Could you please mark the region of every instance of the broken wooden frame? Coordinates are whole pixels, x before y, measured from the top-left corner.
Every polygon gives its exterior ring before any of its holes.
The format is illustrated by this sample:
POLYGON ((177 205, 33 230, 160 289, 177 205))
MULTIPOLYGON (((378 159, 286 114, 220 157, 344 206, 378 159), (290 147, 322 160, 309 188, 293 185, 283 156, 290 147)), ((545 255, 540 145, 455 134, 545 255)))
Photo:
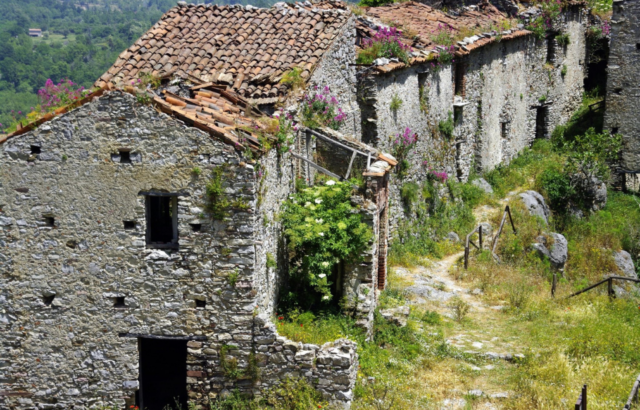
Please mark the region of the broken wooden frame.
POLYGON ((575 406, 575 410, 587 410, 587 386, 585 383, 582 388, 581 393, 576 402, 575 406))
POLYGON ((629 281, 637 283, 640 283, 640 279, 626 277, 620 276, 610 276, 602 280, 579 291, 568 296, 567 299, 581 294, 593 289, 605 283, 606 282, 608 286, 608 294, 610 298, 615 297, 615 292, 613 289, 613 280, 618 280, 629 281))
MULTIPOLYGON (((465 271, 468 267, 468 262, 470 251, 469 245, 471 244, 479 250, 482 250, 483 242, 483 236, 482 225, 480 225, 477 227, 467 235, 465 243, 464 266, 465 271), (470 239, 472 235, 478 231, 479 239, 479 246, 473 243, 470 239)), ((513 230, 514 234, 518 234, 514 224, 510 211, 510 207, 507 205, 503 214, 502 220, 497 233, 493 240, 492 246, 491 250, 493 258, 499 263, 501 262, 500 259, 495 252, 497 246, 498 240, 502 232, 508 214, 509 220, 513 230)))
POLYGON ((640 374, 635 381, 628 399, 623 409, 627 410, 631 409, 632 403, 637 400, 638 392, 639 387, 640 389, 640 374))
MULTIPOLYGON (((367 158, 367 170, 371 164, 372 155, 371 151, 366 153, 357 149, 341 143, 329 137, 308 128, 303 129, 306 135, 305 156, 291 152, 292 156, 303 161, 307 164, 307 176, 310 176, 310 171, 309 166, 329 176, 342 180, 348 180, 350 176, 353 164, 357 154, 361 155, 367 158), (352 152, 352 154, 348 168, 346 172, 345 176, 340 176, 313 162, 310 158, 311 137, 312 135, 324 141, 344 149, 352 152)), ((308 183, 312 184, 311 179, 308 183)))

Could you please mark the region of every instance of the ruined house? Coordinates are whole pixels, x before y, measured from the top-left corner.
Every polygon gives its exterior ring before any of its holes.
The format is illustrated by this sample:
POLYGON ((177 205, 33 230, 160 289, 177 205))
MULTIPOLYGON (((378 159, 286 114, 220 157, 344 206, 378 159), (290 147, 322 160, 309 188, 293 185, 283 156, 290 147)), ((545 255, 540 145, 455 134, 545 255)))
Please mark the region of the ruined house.
POLYGON ((388 226, 401 217, 390 138, 410 127, 419 141, 406 160, 412 165, 406 179, 419 181, 436 169, 464 181, 474 167, 485 171, 508 161, 536 138, 546 138, 553 127, 567 119, 579 102, 584 72, 584 25, 581 7, 570 8, 562 17, 563 30, 572 40, 566 47, 557 45, 554 32, 540 40, 521 27, 497 32, 491 28, 505 17, 490 5, 468 7, 455 17, 412 1, 372 9, 357 18, 341 3, 277 5, 269 9, 237 6, 189 5, 181 2, 120 56, 112 68, 96 82, 99 91, 0 140, 0 407, 15 409, 140 405, 153 410, 173 400, 202 404, 235 388, 258 395, 288 376, 307 377, 329 401, 348 408, 358 367, 355 343, 344 339, 321 346, 297 344, 278 335, 272 322, 279 290, 286 285, 286 245, 277 216, 284 200, 295 190, 295 178, 303 178, 312 185, 318 172, 342 179, 361 174, 366 188, 354 200, 376 237, 361 258, 342 265, 341 291, 353 305, 357 322, 370 331, 378 292, 385 284, 388 226), (266 152, 251 129, 261 126, 257 119, 282 107, 293 113, 300 94, 316 88, 330 86, 348 117, 339 131, 300 128, 289 153, 266 152), (354 64, 363 39, 390 20, 418 34, 404 40, 413 47, 410 64, 382 59, 367 67, 354 64), (438 52, 429 35, 439 22, 460 30, 474 27, 478 33, 458 43, 453 64, 435 67, 432 59, 438 52), (298 90, 280 81, 291 68, 299 67, 302 84, 298 90), (435 131, 451 112, 455 125, 451 139, 444 139, 435 131), (139 89, 145 75, 163 79, 159 84, 139 89), (279 259, 278 269, 267 267, 269 254, 279 259), (403 100, 393 111, 389 102, 395 97, 403 100))
POLYGON ((638 112, 640 101, 640 89, 636 80, 640 74, 640 38, 638 34, 640 27, 640 6, 637 1, 629 0, 615 0, 613 4, 613 13, 611 21, 609 64, 607 68, 607 86, 605 120, 604 128, 614 134, 618 133, 622 135, 623 141, 623 147, 618 172, 620 184, 630 191, 640 192, 640 123, 638 119, 638 112))

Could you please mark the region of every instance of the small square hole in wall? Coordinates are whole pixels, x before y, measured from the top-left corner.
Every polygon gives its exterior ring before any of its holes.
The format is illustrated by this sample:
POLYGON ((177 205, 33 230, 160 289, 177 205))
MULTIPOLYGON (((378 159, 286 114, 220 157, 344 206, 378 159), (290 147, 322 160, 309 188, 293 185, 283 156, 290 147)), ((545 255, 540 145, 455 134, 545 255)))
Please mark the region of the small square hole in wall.
POLYGON ((134 221, 123 221, 125 231, 126 230, 132 230, 136 228, 136 222, 134 221))
POLYGON ((640 43, 636 43, 635 48, 636 46, 636 50, 640 50, 640 43))
POLYGON ((196 308, 205 308, 206 306, 206 301, 204 300, 200 300, 196 299, 195 302, 196 308))
POLYGON ((43 296, 43 301, 46 306, 50 306, 54 300, 56 295, 51 295, 49 296, 43 296))
POLYGON ((55 227, 55 218, 52 216, 44 216, 43 219, 47 227, 55 227))
POLYGON ((200 232, 202 228, 202 224, 190 224, 193 232, 200 232))
POLYGON ((131 159, 130 152, 128 149, 120 149, 119 151, 120 159, 120 163, 131 163, 131 159))
POLYGON ((614 88, 613 92, 618 95, 622 94, 623 89, 620 87, 616 88, 614 88))
POLYGON ((66 242, 66 246, 69 248, 74 249, 77 247, 78 243, 76 240, 70 240, 66 242))
POLYGON ((611 134, 613 135, 618 134, 619 130, 619 127, 613 127, 611 130, 611 134))
POLYGON ((41 152, 41 147, 36 145, 31 145, 30 148, 31 154, 35 154, 34 155, 42 153, 41 152))
POLYGON ((127 307, 125 303, 125 297, 115 297, 113 307, 116 308, 125 308, 127 307))

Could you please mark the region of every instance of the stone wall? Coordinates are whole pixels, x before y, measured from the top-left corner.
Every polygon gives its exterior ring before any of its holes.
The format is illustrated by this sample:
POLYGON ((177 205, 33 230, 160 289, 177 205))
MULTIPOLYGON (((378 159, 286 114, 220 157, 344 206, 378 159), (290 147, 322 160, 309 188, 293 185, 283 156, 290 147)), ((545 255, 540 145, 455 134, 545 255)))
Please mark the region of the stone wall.
POLYGON ((398 219, 403 217, 399 192, 403 184, 411 181, 422 182, 430 171, 444 172, 460 181, 466 181, 473 168, 480 172, 491 170, 501 164, 508 164, 523 149, 531 145, 536 137, 536 120, 538 109, 545 109, 544 137, 548 138, 555 126, 567 121, 580 104, 585 70, 585 29, 580 12, 563 14, 560 30, 570 36, 570 45, 560 47, 555 40, 537 39, 531 35, 489 44, 473 51, 468 55, 456 59, 454 64, 435 68, 429 63, 396 70, 386 74, 363 76, 359 89, 362 114, 362 140, 383 151, 393 152, 393 138, 408 128, 418 135, 418 143, 407 156, 411 168, 403 179, 395 178, 390 185, 391 201, 391 225, 396 227, 398 219), (449 112, 455 120, 453 138, 446 140, 438 130, 438 124, 448 118, 449 112), (464 71, 464 92, 455 96, 455 73, 461 66, 464 71), (391 108, 391 101, 395 96, 403 102, 395 112, 391 108), (547 61, 549 43, 554 49, 553 58, 547 61))
POLYGON ((614 133, 621 133, 623 140, 623 148, 620 167, 622 172, 627 171, 626 188, 638 192, 638 179, 636 173, 640 172, 640 119, 638 115, 640 111, 640 88, 637 79, 640 75, 640 2, 636 0, 616 0, 613 4, 613 14, 611 18, 611 37, 608 70, 605 121, 604 128, 614 133))
POLYGON ((347 339, 342 339, 322 345, 306 344, 291 341, 278 335, 275 327, 265 315, 258 315, 254 322, 256 339, 256 356, 261 374, 261 379, 259 383, 263 389, 277 385, 278 381, 286 377, 304 377, 321 392, 324 398, 340 408, 349 408, 353 395, 352 390, 355 385, 358 367, 357 344, 347 339))
POLYGON ((352 66, 356 57, 354 44, 356 43, 355 16, 350 19, 344 26, 342 32, 337 38, 327 53, 323 55, 322 59, 312 75, 309 83, 308 92, 313 93, 315 85, 321 90, 324 86, 329 86, 332 94, 336 96, 342 109, 348 115, 340 131, 346 135, 355 136, 360 135, 360 112, 356 98, 356 69, 352 66))
MULTIPOLYGON (((258 344, 254 316, 272 314, 279 284, 277 271, 265 267, 268 253, 285 260, 280 226, 274 221, 282 201, 291 191, 292 162, 271 152, 257 162, 249 161, 233 148, 148 106, 137 104, 133 96, 113 91, 26 134, 9 140, 1 146, 0 169, 0 338, 0 407, 13 409, 48 408, 86 408, 104 404, 131 405, 139 385, 139 336, 178 338, 187 342, 187 378, 189 399, 201 404, 232 388, 255 392, 280 380, 272 377, 264 387, 247 375, 233 380, 221 364, 221 348, 227 344, 226 360, 236 361, 239 369, 247 369, 258 344), (177 193, 177 248, 155 249, 146 244, 145 192, 177 193), (227 201, 233 204, 224 220, 213 220, 206 207, 205 188, 215 169, 222 170, 221 179, 227 201), (129 150, 131 163, 125 163, 119 151, 129 150)), ((344 404, 350 401, 342 386, 353 386, 355 374, 349 383, 322 387, 332 399, 344 404)))

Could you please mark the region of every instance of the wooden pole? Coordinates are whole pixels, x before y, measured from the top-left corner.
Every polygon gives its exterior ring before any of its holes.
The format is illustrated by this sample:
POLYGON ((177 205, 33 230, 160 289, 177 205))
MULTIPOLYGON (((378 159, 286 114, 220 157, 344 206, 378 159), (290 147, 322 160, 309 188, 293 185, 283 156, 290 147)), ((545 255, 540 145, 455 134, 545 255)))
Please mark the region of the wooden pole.
POLYGON ((553 276, 553 278, 551 291, 552 297, 555 297, 556 288, 557 280, 557 275, 554 271, 553 276))
POLYGON ((582 410, 587 410, 587 387, 586 383, 583 387, 582 392, 582 410))
POLYGON ((478 229, 479 235, 479 250, 482 251, 483 247, 483 232, 482 225, 480 225, 478 229))
POLYGON ((610 277, 608 279, 608 294, 609 298, 613 298, 614 297, 613 284, 613 279, 614 278, 610 277))

